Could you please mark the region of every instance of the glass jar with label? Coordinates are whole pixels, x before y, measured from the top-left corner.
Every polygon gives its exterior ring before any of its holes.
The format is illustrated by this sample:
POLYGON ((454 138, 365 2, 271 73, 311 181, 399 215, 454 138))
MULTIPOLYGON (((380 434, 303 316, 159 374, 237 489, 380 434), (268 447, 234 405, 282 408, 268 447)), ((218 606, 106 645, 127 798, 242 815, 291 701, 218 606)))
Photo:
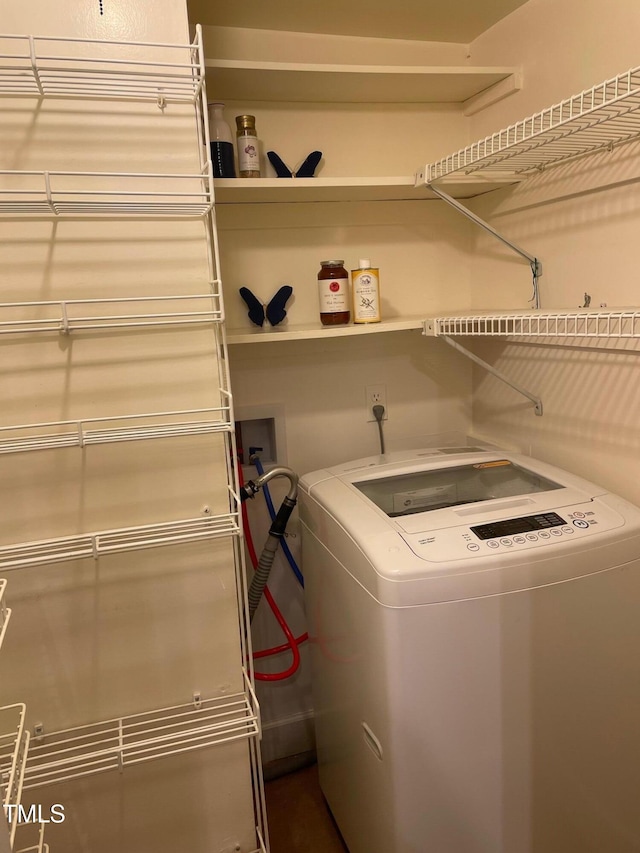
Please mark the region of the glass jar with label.
POLYGON ((321 262, 321 269, 318 275, 318 283, 320 314, 320 320, 323 325, 335 325, 346 324, 350 322, 349 293, 349 275, 345 268, 343 260, 329 260, 321 262))

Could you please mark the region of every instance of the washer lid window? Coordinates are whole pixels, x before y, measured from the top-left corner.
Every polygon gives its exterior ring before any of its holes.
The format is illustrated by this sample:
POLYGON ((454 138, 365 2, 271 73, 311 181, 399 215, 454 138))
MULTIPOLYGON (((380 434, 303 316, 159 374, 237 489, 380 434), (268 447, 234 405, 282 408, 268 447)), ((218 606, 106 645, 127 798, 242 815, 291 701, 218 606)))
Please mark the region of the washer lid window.
POLYGON ((504 459, 495 460, 441 469, 420 471, 390 477, 354 482, 353 486, 390 517, 398 517, 466 504, 556 490, 564 486, 504 459))

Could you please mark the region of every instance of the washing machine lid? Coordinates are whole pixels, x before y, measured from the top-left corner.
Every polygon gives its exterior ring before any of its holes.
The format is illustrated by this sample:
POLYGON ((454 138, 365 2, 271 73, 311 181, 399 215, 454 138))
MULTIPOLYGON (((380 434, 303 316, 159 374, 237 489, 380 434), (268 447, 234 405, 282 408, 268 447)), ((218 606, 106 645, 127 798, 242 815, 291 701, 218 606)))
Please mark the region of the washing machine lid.
POLYGON ((635 559, 640 552, 640 511, 597 485, 541 461, 508 452, 477 451, 454 454, 412 452, 365 459, 306 475, 300 480, 301 517, 306 527, 353 577, 383 605, 404 606, 492 595, 563 581, 635 559))
MULTIPOLYGON (((504 518, 535 514, 590 500, 606 491, 566 472, 533 459, 508 452, 499 453, 475 449, 475 452, 456 453, 425 457, 414 454, 412 458, 342 471, 335 478, 363 502, 360 511, 364 512, 365 505, 375 512, 384 516, 391 527, 401 534, 418 534, 504 518)), ((350 512, 358 512, 357 503, 352 499, 350 512)))
POLYGON ((389 517, 399 519, 406 516, 458 506, 505 498, 534 494, 562 489, 563 485, 517 464, 505 458, 486 461, 475 461, 450 467, 412 471, 374 479, 354 480, 352 485, 370 500, 389 517))

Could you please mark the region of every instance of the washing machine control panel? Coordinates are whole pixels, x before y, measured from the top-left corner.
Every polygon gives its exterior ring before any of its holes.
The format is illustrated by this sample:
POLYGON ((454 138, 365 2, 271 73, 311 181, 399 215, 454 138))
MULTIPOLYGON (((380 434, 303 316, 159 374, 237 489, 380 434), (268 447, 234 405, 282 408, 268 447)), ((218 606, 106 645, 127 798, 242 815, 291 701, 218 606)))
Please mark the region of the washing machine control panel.
POLYGON ((546 530, 567 525, 567 521, 555 512, 545 512, 523 517, 503 520, 471 527, 471 531, 481 540, 500 538, 535 531, 546 530))
POLYGON ((599 502, 590 502, 576 506, 563 507, 561 511, 546 510, 524 516, 465 526, 450 527, 424 534, 403 537, 417 556, 430 561, 439 562, 457 558, 472 558, 566 543, 622 526, 625 520, 615 511, 599 502))

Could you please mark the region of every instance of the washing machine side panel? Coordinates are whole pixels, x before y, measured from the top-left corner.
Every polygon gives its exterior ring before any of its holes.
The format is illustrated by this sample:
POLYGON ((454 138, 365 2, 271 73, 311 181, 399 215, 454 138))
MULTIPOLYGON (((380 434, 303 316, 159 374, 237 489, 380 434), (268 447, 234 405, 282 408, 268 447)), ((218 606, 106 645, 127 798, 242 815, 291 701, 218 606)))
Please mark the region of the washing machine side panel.
POLYGON ((506 608, 504 596, 389 610, 387 626, 389 654, 395 661, 389 684, 395 776, 393 782, 399 822, 408 851, 443 851, 454 853, 530 853, 525 841, 530 820, 528 783, 531 755, 526 719, 530 702, 529 653, 529 594, 517 594, 506 608), (517 839, 509 831, 515 826, 518 844, 505 843, 517 839))
POLYGON ((381 622, 385 610, 360 586, 303 523, 303 568, 305 575, 305 600, 311 644, 312 684, 319 769, 321 787, 351 853, 395 853, 397 833, 396 817, 392 784, 388 684, 389 659, 386 644, 386 631, 381 622), (378 756, 376 741, 381 745, 382 757, 378 756))
POLYGON ((386 625, 389 665, 389 694, 396 816, 406 850, 469 853, 635 853, 640 850, 640 725, 640 561, 565 583, 495 597, 394 610, 386 625))
POLYGON ((630 564, 548 590, 537 590, 532 598, 531 635, 531 708, 533 853, 638 853, 640 849, 640 617, 640 558, 630 564))

